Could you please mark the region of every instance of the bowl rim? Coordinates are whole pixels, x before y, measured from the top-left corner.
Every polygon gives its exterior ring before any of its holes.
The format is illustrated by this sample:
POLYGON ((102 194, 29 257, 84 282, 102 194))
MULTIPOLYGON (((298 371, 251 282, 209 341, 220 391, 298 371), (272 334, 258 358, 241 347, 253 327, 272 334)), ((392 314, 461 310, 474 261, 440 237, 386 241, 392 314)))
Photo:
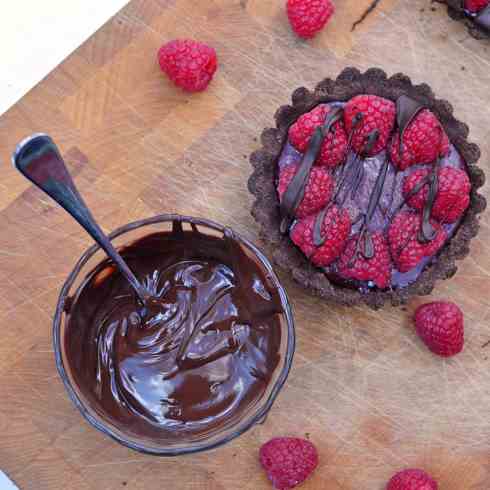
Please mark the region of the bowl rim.
MULTIPOLYGON (((53 323, 53 344, 55 355, 56 367, 71 400, 83 417, 90 425, 124 446, 142 453, 160 456, 175 456, 200 452, 214 449, 227 443, 243 434, 255 425, 264 421, 286 381, 292 366, 296 341, 294 317, 291 305, 287 294, 269 260, 253 243, 233 230, 234 237, 243 245, 249 248, 255 255, 267 272, 278 292, 283 307, 287 330, 287 344, 280 374, 274 383, 272 389, 265 402, 261 402, 259 409, 241 423, 238 429, 229 428, 224 436, 210 443, 201 442, 182 448, 163 448, 152 447, 134 442, 113 430, 100 419, 92 414, 77 394, 71 383, 62 358, 61 331, 61 323, 69 290, 72 286, 85 264, 100 250, 100 246, 96 244, 89 247, 78 260, 62 286, 57 302, 53 323)), ((131 222, 112 231, 107 237, 112 240, 134 230, 150 225, 177 221, 183 223, 198 225, 223 233, 230 228, 207 219, 175 214, 162 214, 131 222)))

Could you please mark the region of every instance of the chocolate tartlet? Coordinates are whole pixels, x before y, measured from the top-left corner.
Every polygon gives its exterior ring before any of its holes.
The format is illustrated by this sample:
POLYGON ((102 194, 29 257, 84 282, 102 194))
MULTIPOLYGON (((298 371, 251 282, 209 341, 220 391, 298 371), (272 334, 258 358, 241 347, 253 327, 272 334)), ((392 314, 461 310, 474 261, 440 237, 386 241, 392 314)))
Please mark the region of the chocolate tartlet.
POLYGON ((261 226, 261 237, 274 248, 273 258, 276 264, 290 272, 295 280, 316 295, 346 305, 367 304, 376 309, 389 302, 395 305, 406 303, 411 296, 430 294, 437 280, 452 277, 457 269, 455 261, 469 255, 469 241, 478 233, 478 215, 486 208, 486 200, 476 192, 485 182, 484 172, 475 165, 481 154, 478 146, 467 141, 468 127, 453 117, 451 105, 446 101, 436 99, 428 84, 414 86, 406 75, 398 74, 388 79, 383 70, 371 69, 362 75, 356 68, 346 68, 336 80, 324 79, 313 92, 300 87, 292 94, 292 106, 281 106, 275 116, 277 127, 262 132, 262 148, 250 156, 254 170, 248 182, 249 190, 255 197, 252 214, 261 226))
POLYGON ((472 36, 478 39, 490 38, 490 0, 441 0, 448 6, 448 14, 452 19, 462 21, 467 25, 469 32, 472 36))

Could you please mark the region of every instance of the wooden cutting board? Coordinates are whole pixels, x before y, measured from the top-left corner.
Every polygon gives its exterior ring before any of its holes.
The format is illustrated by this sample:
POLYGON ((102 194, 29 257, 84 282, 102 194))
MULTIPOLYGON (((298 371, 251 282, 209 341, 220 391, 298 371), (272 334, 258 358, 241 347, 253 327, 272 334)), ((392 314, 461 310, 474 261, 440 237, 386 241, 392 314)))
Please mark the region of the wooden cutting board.
POLYGON ((202 215, 229 225, 258 243, 258 228, 249 213, 252 200, 245 185, 250 171, 248 156, 257 147, 261 128, 272 125, 274 112, 298 86, 312 87, 326 76, 334 77, 346 66, 381 67, 391 74, 404 71, 418 83, 428 82, 439 97, 452 101, 456 116, 471 126, 471 137, 482 149, 481 166, 490 170, 490 42, 472 40, 463 26, 448 19, 444 8, 427 0, 381 0, 377 10, 352 34, 349 28, 371 0, 337 0, 337 13, 330 26, 314 41, 302 42, 289 31, 282 0, 133 0, 0 119, 0 418, 0 466, 23 490, 64 489, 267 489, 271 487, 258 465, 258 446, 274 435, 308 436, 319 448, 321 463, 314 477, 302 487, 306 490, 381 490, 393 472, 410 465, 425 468, 439 480, 441 490, 490 490, 490 244, 489 214, 483 215, 481 232, 455 278, 439 285, 432 298, 448 298, 459 302, 466 315, 467 340, 465 352, 448 362, 431 355, 413 333, 410 318, 420 299, 404 308, 373 312, 363 307, 350 309, 333 306, 312 298, 284 277, 296 313, 298 344, 292 373, 267 422, 222 448, 209 453, 175 459, 160 459, 132 452, 93 430, 72 406, 57 375, 51 342, 51 321, 58 292, 69 270, 90 241, 77 225, 11 168, 9 156, 18 140, 36 131, 49 132, 60 145, 76 175, 77 184, 106 231, 130 221, 163 212, 202 215), (215 45, 221 69, 207 92, 189 96, 172 86, 161 74, 155 60, 157 48, 170 38, 191 36, 215 45))

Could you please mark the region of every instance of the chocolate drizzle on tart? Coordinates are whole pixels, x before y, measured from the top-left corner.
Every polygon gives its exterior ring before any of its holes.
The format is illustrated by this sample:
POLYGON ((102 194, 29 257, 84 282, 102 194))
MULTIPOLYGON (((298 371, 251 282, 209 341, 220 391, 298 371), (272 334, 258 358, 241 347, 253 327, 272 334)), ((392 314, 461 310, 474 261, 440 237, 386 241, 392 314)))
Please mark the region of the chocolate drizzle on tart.
MULTIPOLYGON (((293 105, 281 107, 276 114, 277 128, 264 130, 262 138, 265 147, 251 155, 251 162, 255 169, 249 180, 249 188, 256 198, 252 213, 261 226, 261 236, 274 247, 274 261, 292 274, 295 280, 319 296, 347 305, 365 303, 377 309, 387 302, 397 305, 407 302, 412 295, 423 295, 431 292, 437 279, 450 278, 456 271, 456 261, 469 253, 468 243, 478 230, 478 215, 486 208, 486 201, 476 190, 484 184, 484 174, 475 164, 480 155, 478 147, 467 141, 468 127, 452 117, 452 108, 448 102, 436 99, 427 85, 414 86, 406 76, 399 74, 389 79, 382 70, 372 69, 363 74, 353 68, 348 68, 335 80, 325 79, 312 93, 302 87, 293 93, 293 105), (352 235, 357 241, 352 262, 359 257, 368 263, 375 252, 373 233, 379 230, 380 220, 386 220, 387 226, 404 206, 413 215, 407 203, 412 196, 427 187, 428 195, 420 212, 420 231, 414 239, 422 246, 436 240, 437 230, 449 238, 437 254, 427 258, 417 272, 407 274, 399 282, 400 273, 393 271, 393 283, 386 289, 381 289, 371 282, 365 283, 339 276, 335 266, 313 268, 309 259, 294 244, 289 236, 282 234, 279 225, 284 215, 277 213, 280 198, 275 191, 280 155, 286 155, 288 163, 304 157, 288 147, 288 131, 292 124, 302 115, 323 104, 342 108, 346 101, 363 94, 372 94, 397 103, 396 126, 402 147, 406 130, 418 115, 425 109, 434 113, 451 142, 451 155, 445 160, 460 159, 471 182, 470 205, 459 221, 451 225, 443 224, 433 228, 431 216, 438 189, 438 170, 449 164, 439 157, 423 166, 432 170, 418 182, 416 187, 403 196, 394 195, 394 189, 400 185, 396 178, 407 174, 394 171, 388 150, 380 156, 369 156, 368 145, 377 139, 372 131, 365 139, 363 149, 356 154, 351 151, 354 129, 348 134, 349 158, 331 172, 335 175, 336 185, 331 202, 315 216, 312 241, 316 247, 326 244, 322 233, 322 224, 332 203, 341 206, 350 199, 357 184, 356 175, 365 172, 372 185, 365 209, 352 218, 352 235)), ((289 228, 295 226, 293 217, 289 223, 289 228)))
POLYGON ((423 104, 405 95, 403 95, 398 98, 396 102, 397 116, 397 124, 400 135, 399 145, 399 149, 400 157, 403 153, 403 139, 407 128, 421 110, 425 108, 423 104))
POLYGON ((421 228, 418 235, 418 241, 422 243, 428 243, 436 238, 437 233, 436 231, 430 222, 432 211, 438 191, 438 165, 434 165, 427 184, 429 187, 428 197, 425 205, 423 209, 422 222, 421 228))
POLYGON ((310 172, 318 156, 325 138, 329 132, 334 131, 333 125, 342 117, 342 108, 334 108, 326 117, 324 124, 316 129, 309 143, 307 150, 304 155, 298 170, 288 187, 281 201, 281 213, 282 219, 280 228, 282 233, 286 232, 303 197, 310 172))

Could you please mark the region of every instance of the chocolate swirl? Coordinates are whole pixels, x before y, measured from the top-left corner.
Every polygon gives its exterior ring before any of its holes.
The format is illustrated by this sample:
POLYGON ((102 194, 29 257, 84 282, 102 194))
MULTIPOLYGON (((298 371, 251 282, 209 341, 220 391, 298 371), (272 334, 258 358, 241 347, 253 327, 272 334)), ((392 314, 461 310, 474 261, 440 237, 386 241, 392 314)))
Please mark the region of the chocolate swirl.
POLYGON ((269 283, 261 270, 228 232, 225 239, 202 234, 197 231, 187 232, 176 226, 173 232, 156 233, 143 238, 121 251, 122 255, 153 295, 151 306, 143 308, 125 280, 108 259, 100 264, 86 279, 79 289, 69 312, 65 344, 68 358, 78 386, 94 408, 115 425, 142 436, 176 437, 181 430, 199 436, 239 416, 263 394, 278 364, 281 332, 278 314, 282 311, 277 292, 269 283))

